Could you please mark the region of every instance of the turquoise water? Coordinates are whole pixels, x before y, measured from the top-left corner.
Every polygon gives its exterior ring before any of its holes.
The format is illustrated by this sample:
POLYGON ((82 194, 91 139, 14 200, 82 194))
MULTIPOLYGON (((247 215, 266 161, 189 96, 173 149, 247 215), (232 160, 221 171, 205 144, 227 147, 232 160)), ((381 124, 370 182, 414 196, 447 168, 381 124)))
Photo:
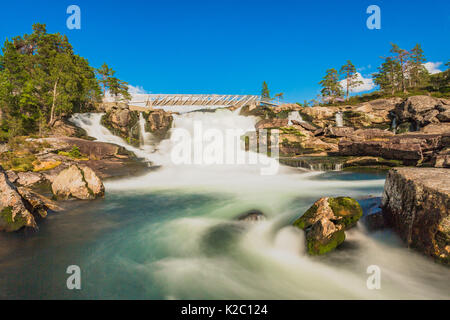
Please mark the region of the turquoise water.
MULTIPOLYGON (((280 166, 275 175, 261 175, 261 165, 174 165, 170 160, 170 141, 165 140, 158 145, 144 146, 134 152, 162 167, 142 176, 105 182, 106 198, 92 201, 68 201, 66 211, 49 215, 47 219, 39 222, 40 231, 26 233, 0 234, 0 298, 9 299, 312 299, 426 299, 431 298, 448 299, 449 269, 435 263, 430 259, 410 250, 390 230, 368 233, 361 224, 348 231, 345 243, 333 252, 321 257, 311 257, 306 254, 303 231, 291 226, 292 221, 302 214, 319 198, 325 196, 350 196, 362 200, 370 196, 381 196, 385 175, 350 172, 315 172, 280 166), (68 290, 66 268, 75 264, 81 268, 81 290, 68 290), (381 289, 369 290, 367 286, 367 267, 377 265, 381 271, 381 289), (257 223, 240 222, 235 219, 247 210, 260 210, 268 219, 257 223)), ((174 117, 174 128, 192 129, 195 120, 206 126, 225 129, 236 127, 247 130, 254 125, 254 119, 226 111, 211 113, 197 113, 174 117)), ((117 143, 127 147, 125 142, 113 136, 99 124, 101 115, 79 115, 76 123, 98 140, 117 143)))
MULTIPOLYGON (((79 201, 69 202, 70 209, 65 212, 51 215, 40 223, 39 233, 0 234, 0 298, 15 299, 21 298, 38 299, 64 298, 71 299, 255 299, 259 298, 282 299, 327 298, 445 298, 449 294, 444 280, 448 280, 448 270, 413 252, 409 252, 393 234, 387 231, 369 235, 360 227, 349 232, 345 247, 325 257, 311 258, 304 253, 301 233, 286 226, 316 199, 301 190, 281 203, 271 204, 260 201, 259 205, 252 199, 244 200, 233 192, 228 194, 213 192, 200 193, 177 190, 129 191, 113 190, 106 193, 105 199, 88 202, 79 201), (382 289, 375 291, 367 290, 365 266, 376 262, 386 273, 382 289), (82 290, 72 291, 66 288, 66 268, 70 265, 79 265, 82 273, 82 290), (267 221, 256 223, 234 222, 234 218, 248 209, 261 209, 268 217, 267 221)), ((345 187, 345 193, 356 196, 364 194, 381 195, 382 184, 369 186, 381 176, 342 172, 320 174, 306 178, 311 184, 324 181, 329 182, 366 181, 367 187, 345 187)), ((334 187, 328 195, 342 195, 334 187)))

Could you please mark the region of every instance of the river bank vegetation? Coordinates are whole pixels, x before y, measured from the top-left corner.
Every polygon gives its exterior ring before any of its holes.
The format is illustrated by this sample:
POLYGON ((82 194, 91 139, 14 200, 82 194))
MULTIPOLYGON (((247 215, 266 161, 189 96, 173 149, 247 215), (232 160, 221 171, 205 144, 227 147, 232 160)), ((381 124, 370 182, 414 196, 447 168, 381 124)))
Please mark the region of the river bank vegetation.
POLYGON ((47 32, 45 24, 34 24, 32 33, 5 40, 0 57, 0 138, 3 142, 15 136, 35 134, 42 136, 51 129, 59 119, 77 112, 85 112, 93 109, 95 103, 101 101, 107 90, 117 98, 129 98, 127 83, 115 77, 115 71, 103 63, 102 68, 96 69, 89 64, 88 60, 76 54, 67 37, 58 33, 51 34, 47 32))

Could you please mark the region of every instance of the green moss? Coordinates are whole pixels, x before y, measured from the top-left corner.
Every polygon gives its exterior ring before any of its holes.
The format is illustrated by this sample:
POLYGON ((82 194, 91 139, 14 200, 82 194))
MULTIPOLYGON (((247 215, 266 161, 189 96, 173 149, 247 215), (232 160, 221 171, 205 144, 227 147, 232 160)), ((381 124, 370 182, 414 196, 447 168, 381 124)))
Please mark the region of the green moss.
POLYGON ((19 216, 16 215, 14 220, 13 221, 12 214, 12 208, 13 207, 9 206, 4 208, 0 211, 0 217, 6 224, 5 230, 10 232, 13 231, 19 230, 21 228, 25 225, 26 225, 26 221, 23 217, 19 216))
POLYGON ((309 208, 302 216, 295 221, 294 221, 293 225, 301 229, 304 229, 310 226, 311 224, 307 221, 313 218, 316 213, 318 209, 318 206, 315 204, 309 208))
POLYGON ((303 137, 307 136, 305 134, 293 127, 281 127, 280 129, 281 133, 286 134, 294 134, 296 136, 303 137))
POLYGON ((307 241, 307 245, 308 253, 311 255, 322 255, 333 250, 342 243, 344 242, 345 238, 345 234, 344 230, 341 230, 335 233, 334 233, 328 241, 324 243, 313 239, 308 239, 307 241))
POLYGON ((343 217, 344 218, 337 223, 343 224, 346 228, 351 226, 355 224, 362 216, 363 212, 361 207, 358 202, 354 199, 347 197, 337 197, 335 198, 329 198, 328 203, 333 211, 334 214, 339 217, 343 217))

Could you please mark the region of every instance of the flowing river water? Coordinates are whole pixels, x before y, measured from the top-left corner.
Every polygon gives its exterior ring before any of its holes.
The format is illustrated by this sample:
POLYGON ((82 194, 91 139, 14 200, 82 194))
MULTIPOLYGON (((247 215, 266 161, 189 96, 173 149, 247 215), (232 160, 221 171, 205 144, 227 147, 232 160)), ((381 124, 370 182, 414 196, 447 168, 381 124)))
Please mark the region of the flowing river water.
MULTIPOLYGON (((261 166, 272 166, 275 160, 259 155, 261 164, 174 164, 171 157, 173 142, 170 138, 156 144, 150 134, 142 135, 142 147, 132 147, 100 125, 101 114, 81 114, 73 117, 72 121, 97 140, 122 145, 144 160, 160 167, 142 176, 105 181, 106 198, 92 201, 72 201, 68 211, 53 214, 40 223, 40 231, 33 233, 0 234, 0 298, 63 299, 390 299, 409 298, 416 299, 449 299, 450 270, 405 247, 393 232, 385 230, 369 234, 361 224, 347 232, 345 243, 335 251, 319 258, 306 255, 303 232, 289 225, 320 197, 344 195, 362 199, 368 196, 381 196, 385 174, 307 171, 281 165, 274 175, 261 175, 261 166), (75 264, 81 268, 82 290, 68 290, 66 286, 66 268, 75 264), (367 288, 367 267, 377 265, 381 272, 381 288, 373 290, 367 288), (234 219, 248 210, 260 210, 268 219, 256 223, 240 222, 234 219)), ((173 128, 182 128, 193 135, 192 148, 203 141, 195 137, 195 124, 201 124, 203 129, 214 129, 226 134, 227 129, 252 130, 256 120, 228 110, 218 110, 214 112, 193 112, 174 116, 173 128)), ((225 155, 237 149, 229 146, 223 149, 225 155)))

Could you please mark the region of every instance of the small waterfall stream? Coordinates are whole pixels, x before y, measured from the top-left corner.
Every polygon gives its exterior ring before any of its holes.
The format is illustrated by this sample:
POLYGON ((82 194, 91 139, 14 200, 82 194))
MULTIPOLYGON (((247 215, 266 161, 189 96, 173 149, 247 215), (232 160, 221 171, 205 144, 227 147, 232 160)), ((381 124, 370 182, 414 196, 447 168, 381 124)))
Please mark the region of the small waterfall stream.
POLYGON ((339 127, 343 127, 343 113, 340 111, 335 114, 335 118, 336 126, 339 127))

